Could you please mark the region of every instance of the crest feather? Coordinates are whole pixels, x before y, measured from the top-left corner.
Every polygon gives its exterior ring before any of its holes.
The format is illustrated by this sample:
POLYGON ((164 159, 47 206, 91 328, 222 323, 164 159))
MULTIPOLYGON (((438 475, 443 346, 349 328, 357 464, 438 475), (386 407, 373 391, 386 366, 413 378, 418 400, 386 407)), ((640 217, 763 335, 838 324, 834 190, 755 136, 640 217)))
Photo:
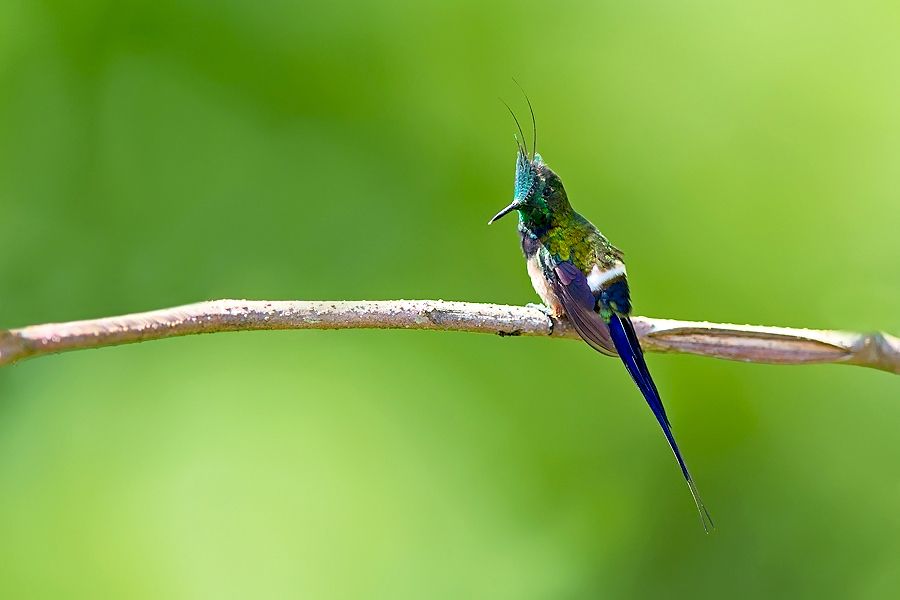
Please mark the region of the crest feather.
POLYGON ((515 181, 514 198, 518 200, 525 200, 531 192, 536 180, 536 171, 534 163, 528 159, 527 154, 520 148, 517 155, 516 166, 515 181))

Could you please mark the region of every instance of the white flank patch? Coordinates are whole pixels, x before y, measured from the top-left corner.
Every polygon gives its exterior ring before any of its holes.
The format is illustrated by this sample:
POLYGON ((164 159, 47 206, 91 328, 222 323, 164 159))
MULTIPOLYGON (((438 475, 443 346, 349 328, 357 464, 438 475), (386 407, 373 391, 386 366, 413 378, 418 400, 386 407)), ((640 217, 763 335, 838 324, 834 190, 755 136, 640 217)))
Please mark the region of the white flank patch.
POLYGON ((611 280, 626 274, 625 265, 621 262, 617 262, 613 267, 602 272, 596 264, 587 277, 588 283, 592 292, 596 294, 604 284, 611 280))

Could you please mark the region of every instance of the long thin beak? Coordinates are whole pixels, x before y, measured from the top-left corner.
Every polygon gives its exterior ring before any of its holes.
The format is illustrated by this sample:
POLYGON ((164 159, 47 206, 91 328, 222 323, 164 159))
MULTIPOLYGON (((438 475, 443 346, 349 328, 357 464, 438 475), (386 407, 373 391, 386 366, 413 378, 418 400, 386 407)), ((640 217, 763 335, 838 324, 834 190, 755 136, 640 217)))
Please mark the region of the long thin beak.
POLYGON ((512 211, 518 209, 519 205, 516 200, 512 202, 512 203, 503 209, 494 216, 488 223, 489 225, 493 223, 512 211))

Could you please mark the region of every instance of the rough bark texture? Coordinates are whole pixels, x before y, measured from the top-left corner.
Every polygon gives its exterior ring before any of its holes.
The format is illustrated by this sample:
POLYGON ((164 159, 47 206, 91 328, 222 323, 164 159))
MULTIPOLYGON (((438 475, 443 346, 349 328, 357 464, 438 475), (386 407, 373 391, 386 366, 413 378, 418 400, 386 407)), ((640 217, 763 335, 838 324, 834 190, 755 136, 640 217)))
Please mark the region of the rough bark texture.
MULTIPOLYGON (((75 322, 47 324, 0 331, 0 367, 26 358, 73 350, 102 347, 186 335, 227 331, 282 329, 422 329, 490 333, 502 336, 542 336, 578 338, 568 321, 551 319, 538 308, 435 300, 357 301, 276 301, 216 300, 149 312, 75 322)), ((635 327, 645 349, 649 351, 686 353, 747 362, 786 364, 836 363, 859 365, 900 374, 900 339, 884 333, 860 333, 726 324, 633 317, 635 327)))

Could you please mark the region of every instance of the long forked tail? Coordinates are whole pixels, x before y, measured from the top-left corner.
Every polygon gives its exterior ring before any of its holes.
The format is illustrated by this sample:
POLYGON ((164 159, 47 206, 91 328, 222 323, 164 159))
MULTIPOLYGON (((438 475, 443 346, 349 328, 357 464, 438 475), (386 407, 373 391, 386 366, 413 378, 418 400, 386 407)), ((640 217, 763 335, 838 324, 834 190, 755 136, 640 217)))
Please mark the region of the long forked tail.
POLYGON ((708 533, 710 528, 714 528, 713 521, 700 496, 675 440, 659 394, 647 367, 640 345, 629 317, 613 313, 609 323, 609 330, 616 349, 622 361, 642 393, 660 425, 667 440, 678 462, 696 505, 704 531, 708 533))

